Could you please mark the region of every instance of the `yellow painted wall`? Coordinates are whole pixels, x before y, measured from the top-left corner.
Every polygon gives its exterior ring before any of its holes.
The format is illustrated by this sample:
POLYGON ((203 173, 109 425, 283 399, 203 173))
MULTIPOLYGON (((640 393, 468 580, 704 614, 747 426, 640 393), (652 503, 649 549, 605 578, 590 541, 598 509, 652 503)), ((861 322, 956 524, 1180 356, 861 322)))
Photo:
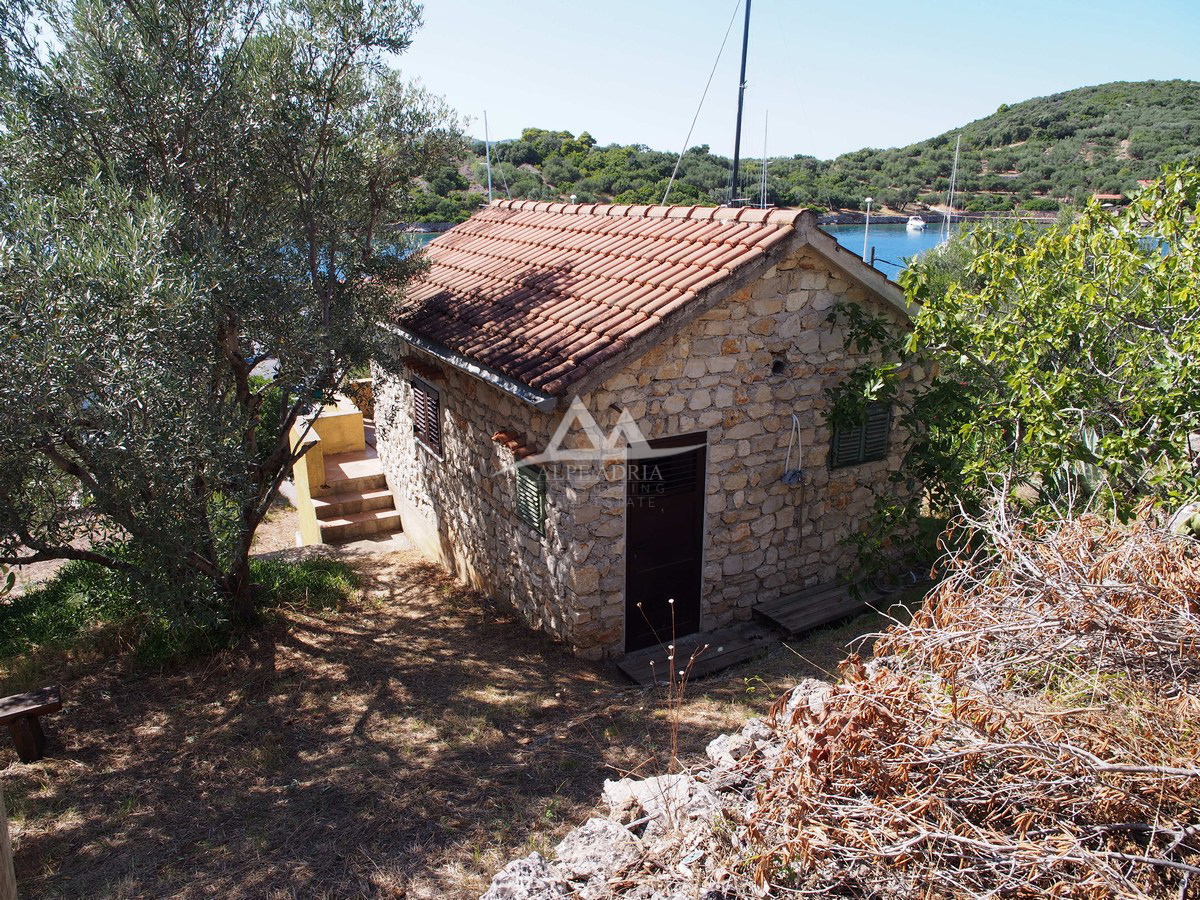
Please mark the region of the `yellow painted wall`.
POLYGON ((314 425, 314 429, 320 437, 325 455, 331 455, 364 450, 365 449, 363 418, 362 412, 347 398, 339 397, 338 402, 324 407, 314 425))
POLYGON ((295 488, 301 543, 306 546, 321 543, 320 530, 312 500, 313 496, 321 496, 329 492, 328 488, 323 488, 324 476, 324 457, 321 438, 313 429, 302 437, 305 429, 303 423, 294 426, 292 433, 293 449, 302 443, 307 447, 305 454, 293 467, 293 479, 295 488))
POLYGON ((311 498, 327 496, 333 491, 325 484, 324 456, 365 450, 365 438, 362 411, 348 398, 339 395, 338 402, 325 406, 309 430, 306 421, 298 422, 292 431, 292 446, 296 449, 302 442, 307 448, 305 455, 292 467, 302 544, 309 545, 321 543, 320 527, 311 498))

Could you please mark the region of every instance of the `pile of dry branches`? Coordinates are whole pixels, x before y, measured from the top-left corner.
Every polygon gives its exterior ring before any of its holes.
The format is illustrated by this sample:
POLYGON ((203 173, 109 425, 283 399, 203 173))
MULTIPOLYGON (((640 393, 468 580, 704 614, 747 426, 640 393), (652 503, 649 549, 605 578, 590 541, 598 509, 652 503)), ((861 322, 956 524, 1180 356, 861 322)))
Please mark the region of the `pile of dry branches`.
POLYGON ((896 625, 881 637, 869 667, 852 657, 830 694, 774 722, 785 737, 783 753, 759 778, 762 785, 745 830, 755 853, 757 884, 857 896, 941 896, 1200 897, 1200 545, 1161 531, 1148 516, 1127 529, 1090 517, 1037 527, 1010 522, 1001 514, 970 523, 973 550, 960 553, 911 625, 896 625))

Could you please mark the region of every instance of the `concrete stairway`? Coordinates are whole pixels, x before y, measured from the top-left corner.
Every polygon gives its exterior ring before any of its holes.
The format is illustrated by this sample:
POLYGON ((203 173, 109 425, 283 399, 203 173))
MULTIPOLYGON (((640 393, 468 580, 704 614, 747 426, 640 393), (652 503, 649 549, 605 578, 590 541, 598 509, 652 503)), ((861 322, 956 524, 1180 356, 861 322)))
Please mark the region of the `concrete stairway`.
POLYGON ((395 508, 376 449, 375 426, 372 418, 373 400, 370 380, 353 382, 353 396, 339 395, 312 418, 298 422, 292 433, 293 448, 298 451, 299 459, 293 467, 294 492, 299 522, 298 543, 305 545, 357 542, 385 543, 402 530, 400 514, 395 508))
POLYGON ((393 498, 387 487, 383 470, 374 446, 368 444, 364 450, 347 452, 325 457, 325 484, 331 492, 312 499, 323 543, 333 544, 362 539, 377 535, 401 531, 400 513, 395 509, 393 498))

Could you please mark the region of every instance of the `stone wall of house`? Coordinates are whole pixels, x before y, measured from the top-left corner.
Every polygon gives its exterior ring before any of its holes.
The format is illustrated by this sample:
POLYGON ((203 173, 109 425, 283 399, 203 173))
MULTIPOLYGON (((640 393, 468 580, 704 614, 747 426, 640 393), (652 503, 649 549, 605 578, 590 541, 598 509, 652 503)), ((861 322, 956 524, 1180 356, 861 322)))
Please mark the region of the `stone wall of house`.
POLYGON ((376 364, 373 370, 378 450, 408 538, 470 585, 510 603, 534 626, 573 644, 569 611, 559 598, 566 596, 574 543, 561 492, 548 491, 544 535, 516 516, 516 479, 512 469, 514 454, 493 440, 494 433, 504 430, 525 433, 543 446, 552 419, 519 400, 410 347, 398 346, 386 369, 376 364), (417 441, 413 431, 411 374, 440 390, 442 453, 438 457, 417 441))
MULTIPOLYGON (((748 617, 754 604, 846 575, 854 569, 854 550, 843 540, 859 530, 872 510, 878 493, 895 489, 888 477, 899 465, 905 438, 894 422, 887 459, 836 469, 828 467, 831 433, 826 392, 869 356, 846 348, 842 331, 826 320, 839 298, 863 304, 901 327, 902 314, 849 281, 810 250, 780 262, 754 285, 714 308, 582 399, 606 430, 616 423, 618 408, 630 411, 648 439, 706 431, 708 443, 702 630, 710 630, 748 617), (795 487, 782 482, 794 414, 798 419, 799 446, 792 449, 792 466, 803 469, 806 479, 795 487)), ((575 498, 575 515, 589 519, 604 539, 590 549, 581 577, 600 591, 590 603, 604 618, 598 629, 613 633, 624 615, 624 484, 598 478, 587 496, 575 498)))
MULTIPOLYGON (((831 470, 829 464, 828 390, 864 358, 844 346, 844 335, 826 320, 838 298, 860 302, 900 323, 902 315, 848 280, 812 251, 804 249, 777 264, 753 285, 716 306, 580 399, 607 434, 625 410, 649 439, 700 432, 708 439, 702 628, 709 630, 749 616, 752 604, 838 577, 853 569, 852 551, 844 542, 868 517, 878 492, 892 490, 888 475, 899 463, 903 436, 894 428, 887 460, 831 470), (793 467, 805 470, 804 483, 793 486, 782 483, 794 414, 799 424, 799 447, 793 449, 793 467)), ((544 450, 563 411, 548 416, 456 370, 441 365, 439 377, 426 378, 442 391, 445 458, 437 461, 413 439, 407 381, 375 376, 380 448, 409 535, 471 583, 513 603, 529 621, 591 656, 621 653, 624 640, 626 487, 619 458, 554 466, 548 486, 546 535, 542 538, 514 516, 515 476, 488 477, 512 458, 490 438, 495 430, 523 431, 537 450, 544 450)), ((588 446, 581 432, 571 432, 567 447, 588 446)))

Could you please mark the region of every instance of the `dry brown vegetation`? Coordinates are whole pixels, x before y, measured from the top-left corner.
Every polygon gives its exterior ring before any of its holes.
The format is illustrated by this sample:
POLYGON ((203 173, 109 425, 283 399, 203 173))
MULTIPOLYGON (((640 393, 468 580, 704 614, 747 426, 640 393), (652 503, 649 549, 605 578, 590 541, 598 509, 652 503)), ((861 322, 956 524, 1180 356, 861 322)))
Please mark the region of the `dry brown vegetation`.
MULTIPOLYGON (((610 666, 581 662, 502 608, 463 588, 412 553, 350 557, 363 579, 363 598, 345 609, 319 615, 291 613, 232 651, 164 673, 134 670, 114 648, 40 660, 37 668, 0 674, 10 691, 60 679, 68 708, 47 720, 51 756, 33 765, 20 765, 9 747, 0 746, 4 790, 13 819, 18 878, 25 896, 149 897, 344 896, 476 897, 506 860, 538 848, 544 852, 597 804, 603 779, 626 773, 659 774, 670 766, 671 731, 662 694, 629 686, 610 666)), ((798 648, 812 666, 785 648, 719 678, 693 683, 677 712, 679 753, 696 753, 718 732, 737 727, 800 677, 835 668, 850 638, 880 626, 875 616, 815 635, 798 648)))
POLYGON ((767 772, 749 823, 758 883, 857 896, 1200 897, 1200 552, 1196 541, 1161 532, 1147 516, 1128 530, 1092 517, 1037 527, 1010 523, 1002 515, 966 525, 979 540, 952 562, 948 575, 909 626, 895 626, 877 642, 875 663, 847 662, 842 678, 814 709, 803 705, 782 728, 787 742, 777 765, 767 772))

